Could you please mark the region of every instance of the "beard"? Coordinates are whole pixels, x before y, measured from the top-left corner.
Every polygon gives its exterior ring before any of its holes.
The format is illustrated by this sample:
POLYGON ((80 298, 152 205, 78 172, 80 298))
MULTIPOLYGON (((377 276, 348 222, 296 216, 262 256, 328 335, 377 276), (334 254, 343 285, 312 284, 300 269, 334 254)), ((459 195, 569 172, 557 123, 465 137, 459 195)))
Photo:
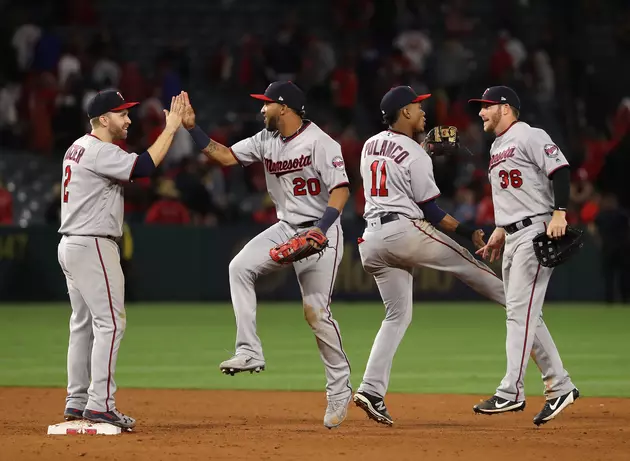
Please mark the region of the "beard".
POLYGON ((278 131, 278 128, 279 116, 275 115, 277 116, 267 117, 265 125, 266 130, 272 132, 278 131))
POLYGON ((112 139, 116 140, 125 139, 127 138, 127 133, 124 128, 125 127, 110 127, 110 133, 112 137, 112 139))
POLYGON ((498 112, 495 113, 490 115, 490 116, 487 123, 484 123, 484 131, 488 133, 490 133, 494 132, 499 123, 500 123, 502 115, 498 112))

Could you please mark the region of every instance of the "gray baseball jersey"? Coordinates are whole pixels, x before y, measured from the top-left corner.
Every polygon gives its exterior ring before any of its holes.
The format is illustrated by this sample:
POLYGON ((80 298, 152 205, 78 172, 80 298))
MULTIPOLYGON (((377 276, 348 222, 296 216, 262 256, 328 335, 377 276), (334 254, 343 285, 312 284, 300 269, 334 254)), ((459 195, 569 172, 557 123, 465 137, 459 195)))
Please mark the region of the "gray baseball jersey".
POLYGON ((58 233, 70 235, 89 235, 121 237, 124 217, 124 202, 122 181, 129 181, 138 157, 135 153, 128 153, 114 144, 102 141, 89 133, 74 142, 64 155, 61 200, 61 225, 58 233))
POLYGON ((264 162, 268 192, 276 207, 278 219, 294 225, 319 219, 327 207, 330 191, 339 186, 349 184, 340 145, 313 122, 305 120, 303 125, 292 137, 284 138, 276 132, 271 132, 264 129, 255 135, 234 144, 231 149, 237 160, 244 166, 257 162, 264 162))
POLYGON ((553 184, 549 178, 557 169, 568 166, 565 156, 544 130, 532 127, 523 122, 516 122, 493 141, 488 175, 492 186, 496 225, 500 227, 519 222, 530 217, 533 224, 507 235, 503 256, 502 267, 508 317, 506 342, 507 372, 494 394, 509 401, 520 402, 525 400, 524 379, 530 354, 536 359, 541 360, 541 352, 536 350, 535 344, 542 339, 548 344, 544 357, 548 363, 548 369, 543 371, 546 399, 553 399, 570 392, 574 387, 550 333, 541 334, 539 325, 542 320, 542 310, 547 288, 553 269, 542 267, 537 260, 531 242, 538 233, 544 232, 551 217, 554 201, 553 184))
POLYGON ((363 180, 365 201, 364 218, 369 219, 389 213, 397 213, 412 219, 422 219, 424 215, 418 204, 428 201, 439 196, 440 192, 435 182, 432 162, 429 156, 417 142, 405 135, 391 130, 381 132, 367 140, 363 147, 360 164, 360 170, 363 180))
POLYGON ((558 169, 568 165, 566 158, 558 147, 544 130, 532 127, 525 122, 517 122, 501 135, 496 138, 491 147, 491 156, 488 175, 492 186, 496 225, 500 227, 520 221, 526 218, 552 212, 554 199, 552 182, 548 177, 558 169))
MULTIPOLYGON (((432 162, 427 153, 410 137, 391 131, 385 131, 368 140, 363 149, 361 168, 366 201, 365 209, 366 229, 360 241, 359 250, 364 269, 374 277, 386 309, 386 317, 375 339, 359 390, 383 398, 387 392, 394 356, 412 318, 413 294, 413 271, 417 266, 450 272, 476 291, 499 304, 507 305, 503 283, 487 265, 473 257, 471 253, 425 220, 417 203, 428 201, 440 194, 434 179, 432 162), (383 223, 379 217, 387 213, 397 213, 399 219, 383 223)), ((537 318, 532 329, 535 333, 532 347, 535 361, 543 373, 548 392, 554 395, 565 390, 569 381, 547 328, 541 318, 537 318)))
POLYGON ((58 232, 64 234, 58 246, 58 259, 65 276, 73 312, 70 321, 70 334, 67 359, 68 379, 66 409, 81 410, 86 409, 104 412, 114 410, 117 385, 114 377, 119 347, 126 327, 126 316, 124 302, 124 275, 121 269, 119 247, 110 237, 121 237, 124 216, 123 181, 129 181, 139 155, 127 153, 114 144, 101 141, 90 133, 75 141, 64 156, 61 198, 61 225, 58 232))
MULTIPOLYGON (((294 136, 286 138, 265 130, 232 146, 231 150, 240 164, 247 165, 258 161, 264 163, 268 191, 275 205, 280 221, 250 240, 229 264, 229 277, 232 302, 236 319, 236 356, 246 356, 264 363, 262 344, 256 330, 256 305, 255 282, 259 276, 286 268, 269 257, 270 247, 279 242, 285 241, 297 232, 311 226, 304 223, 320 219, 326 208, 331 190, 348 182, 340 146, 312 122, 306 121, 294 136)), ((351 396, 350 366, 342 344, 340 331, 330 309, 331 295, 343 253, 343 234, 341 226, 337 221, 327 232, 330 244, 321 256, 313 256, 293 264, 301 290, 305 317, 317 339, 317 343, 326 374, 326 391, 329 401, 346 400, 351 396)))

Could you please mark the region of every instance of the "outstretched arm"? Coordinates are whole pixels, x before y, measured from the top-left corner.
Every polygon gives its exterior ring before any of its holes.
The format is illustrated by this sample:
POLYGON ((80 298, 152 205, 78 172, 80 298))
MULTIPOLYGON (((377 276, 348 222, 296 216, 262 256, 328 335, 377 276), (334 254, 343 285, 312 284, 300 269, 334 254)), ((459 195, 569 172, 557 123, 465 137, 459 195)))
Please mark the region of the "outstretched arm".
POLYGON ((418 205, 422 210, 426 219, 434 225, 446 232, 453 232, 457 234, 470 239, 478 250, 485 245, 483 240, 484 232, 480 229, 475 230, 462 223, 441 209, 434 200, 428 200, 430 201, 418 205))
POLYGON ((487 243, 476 251, 476 254, 482 256, 483 259, 487 259, 490 254, 490 263, 494 262, 494 261, 499 259, 503 247, 505 243, 505 239, 506 233, 504 229, 500 227, 496 227, 489 239, 487 243))
POLYGON ((190 101, 188 93, 184 91, 183 95, 184 103, 184 114, 182 118, 182 125, 188 130, 197 146, 208 158, 217 162, 223 166, 231 166, 237 164, 238 162, 235 156, 229 148, 209 138, 195 123, 195 114, 190 101))
MULTIPOLYGON (((208 158, 216 161, 223 166, 229 166, 236 165, 238 162, 236 158, 229 148, 208 138, 208 143, 206 147, 201 150, 208 158)), ((204 132, 199 129, 202 133, 204 132)))

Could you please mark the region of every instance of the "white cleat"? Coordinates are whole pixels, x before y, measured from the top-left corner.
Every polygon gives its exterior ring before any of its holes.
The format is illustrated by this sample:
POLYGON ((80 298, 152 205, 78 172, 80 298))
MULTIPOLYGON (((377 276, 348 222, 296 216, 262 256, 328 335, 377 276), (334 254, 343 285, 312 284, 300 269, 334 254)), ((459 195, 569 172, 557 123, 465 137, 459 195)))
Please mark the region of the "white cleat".
POLYGON ((263 371, 265 368, 265 362, 262 360, 256 359, 247 355, 242 354, 240 355, 236 355, 220 364, 220 369, 222 373, 229 375, 233 375, 240 372, 248 371, 251 373, 263 371))
POLYGON ((345 420, 347 416, 348 406, 352 398, 352 394, 347 397, 342 399, 329 401, 327 407, 324 418, 324 426, 330 429, 337 427, 345 420))

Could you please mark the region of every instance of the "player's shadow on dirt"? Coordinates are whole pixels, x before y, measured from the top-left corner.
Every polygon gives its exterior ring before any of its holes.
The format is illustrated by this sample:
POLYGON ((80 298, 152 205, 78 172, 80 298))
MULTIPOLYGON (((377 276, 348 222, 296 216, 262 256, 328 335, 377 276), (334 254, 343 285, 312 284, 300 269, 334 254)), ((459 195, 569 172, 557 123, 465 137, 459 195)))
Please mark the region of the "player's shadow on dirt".
POLYGON ((174 430, 183 431, 190 430, 195 431, 202 430, 223 429, 227 428, 230 424, 217 422, 205 422, 203 423, 180 423, 158 424, 152 424, 150 430, 146 430, 143 428, 134 429, 133 433, 156 434, 154 433, 170 432, 174 430))
POLYGON ((426 430, 435 429, 451 429, 459 431, 463 429, 469 432, 486 432, 490 431, 509 432, 515 430, 523 431, 523 427, 517 424, 513 425, 509 424, 504 424, 499 427, 494 424, 489 424, 480 418, 479 421, 466 421, 458 422, 454 421, 448 422, 439 422, 441 421, 431 422, 401 421, 396 425, 400 429, 406 429, 413 430, 422 429, 426 430))

